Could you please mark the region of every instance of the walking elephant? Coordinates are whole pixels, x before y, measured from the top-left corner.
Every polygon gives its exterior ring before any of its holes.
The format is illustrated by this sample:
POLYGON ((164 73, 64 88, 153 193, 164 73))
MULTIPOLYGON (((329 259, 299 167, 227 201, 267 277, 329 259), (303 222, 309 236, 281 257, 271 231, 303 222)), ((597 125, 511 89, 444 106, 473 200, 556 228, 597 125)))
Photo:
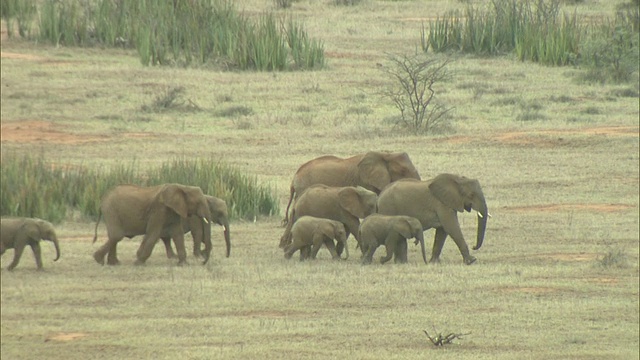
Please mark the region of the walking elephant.
POLYGON ((291 228, 292 239, 292 243, 286 246, 284 250, 286 259, 290 259, 296 251, 300 250, 300 261, 304 260, 308 257, 314 260, 320 248, 324 244, 329 250, 334 260, 340 260, 340 255, 338 255, 333 242, 334 238, 339 243, 341 243, 346 250, 346 254, 345 261, 349 256, 349 251, 346 243, 347 237, 344 225, 338 221, 310 216, 301 216, 291 228))
POLYGON ((386 185, 397 180, 407 178, 420 180, 419 174, 406 152, 391 153, 371 151, 365 154, 361 154, 348 158, 344 158, 328 155, 311 160, 299 167, 290 185, 290 197, 286 209, 284 223, 289 221, 288 215, 291 204, 296 199, 309 187, 316 184, 322 184, 335 187, 354 186, 360 186, 379 194, 386 185))
MULTIPOLYGON (((359 242, 358 236, 359 220, 371 214, 376 212, 376 205, 377 195, 373 192, 359 186, 355 187, 350 186, 344 187, 332 187, 318 184, 310 187, 298 198, 293 207, 290 220, 280 241, 280 248, 284 248, 292 243, 291 229, 297 220, 305 215, 335 220, 343 224, 345 228, 347 238, 351 232, 359 242)), ((344 248, 344 244, 338 242, 336 246, 337 253, 341 255, 344 248)))
POLYGON ((142 264, 147 260, 159 238, 168 237, 174 239, 180 265, 187 263, 184 242, 184 230, 182 226, 182 220, 195 215, 200 221, 194 227, 200 228, 205 235, 203 239, 205 246, 203 263, 207 263, 211 250, 210 230, 205 232, 212 217, 206 198, 200 188, 178 184, 165 184, 151 187, 143 187, 132 185, 119 185, 112 189, 103 197, 100 209, 100 215, 96 224, 93 242, 97 241, 97 229, 102 215, 107 228, 108 241, 95 252, 93 256, 98 263, 103 264, 105 255, 107 255, 107 264, 112 265, 120 264, 117 255, 117 243, 125 237, 130 238, 139 235, 145 235, 137 253, 136 264, 142 264))
POLYGON ((381 245, 386 246, 386 256, 380 258, 381 263, 383 264, 390 260, 393 255, 396 263, 407 263, 407 239, 416 238, 415 244, 420 244, 422 256, 425 263, 427 262, 424 241, 422 225, 417 219, 409 216, 397 215, 392 215, 372 214, 364 219, 361 224, 359 229, 360 235, 360 245, 363 256, 362 260, 363 264, 370 264, 377 248, 381 245))
MULTIPOLYGON (((205 195, 211 214, 213 222, 223 227, 223 232, 226 245, 226 257, 230 257, 230 237, 229 218, 227 206, 225 201, 216 197, 205 195)), ((186 219, 182 219, 182 226, 185 234, 191 232, 194 242, 193 253, 195 257, 204 257, 201 246, 205 238, 211 238, 211 230, 210 226, 200 226, 202 220, 197 216, 191 216, 186 219)), ((171 243, 171 237, 162 237, 165 246, 166 252, 168 258, 173 258, 177 257, 172 248, 171 243)))
POLYGON ((380 195, 378 199, 378 210, 379 214, 412 216, 419 220, 424 230, 436 228, 435 238, 430 262, 438 262, 447 235, 451 236, 458 247, 466 264, 471 264, 476 261, 476 257, 471 256, 458 222, 457 212, 476 210, 478 212, 477 241, 474 250, 479 249, 483 243, 487 221, 490 216, 480 184, 477 180, 451 174, 441 174, 430 180, 424 181, 407 180, 396 182, 387 187, 380 195))
POLYGON ((60 257, 60 251, 58 239, 54 227, 50 222, 36 218, 13 217, 9 217, 0 219, 0 257, 8 249, 14 248, 14 259, 7 268, 10 272, 18 265, 24 249, 29 244, 34 254, 36 265, 38 270, 42 270, 43 266, 39 241, 42 240, 48 240, 53 243, 56 251, 56 257, 53 261, 57 261, 60 257))

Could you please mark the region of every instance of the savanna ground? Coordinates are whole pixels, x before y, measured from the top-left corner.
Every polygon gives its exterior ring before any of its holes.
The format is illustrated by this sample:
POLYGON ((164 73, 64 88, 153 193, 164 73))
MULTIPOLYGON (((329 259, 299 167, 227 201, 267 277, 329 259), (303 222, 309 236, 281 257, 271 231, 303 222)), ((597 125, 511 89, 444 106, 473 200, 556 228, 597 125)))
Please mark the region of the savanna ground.
MULTIPOLYGON (((290 179, 300 164, 323 153, 346 156, 371 150, 407 151, 424 179, 443 172, 457 173, 480 180, 492 214, 482 249, 474 252, 478 263, 466 267, 456 247, 448 239, 439 266, 423 264, 416 246, 410 246, 409 265, 360 266, 354 239, 350 238, 351 259, 334 263, 324 249, 313 262, 285 261, 278 246, 281 215, 250 222, 233 221, 231 258, 224 258, 221 229, 215 229, 213 259, 204 267, 191 257, 189 266, 179 267, 158 248, 144 267, 132 266, 139 238, 119 243, 120 267, 98 266, 90 255, 107 239, 104 225, 100 225, 98 243, 92 244, 94 221, 74 214, 58 227, 63 257, 55 264, 52 244, 44 243, 45 272, 37 272, 29 250, 14 272, 1 272, 1 350, 3 359, 170 358, 291 359, 347 358, 358 359, 637 359, 639 354, 639 117, 638 98, 619 95, 638 90, 637 84, 591 85, 574 80, 581 69, 547 67, 501 58, 460 57, 449 66, 455 76, 440 87, 441 98, 455 108, 449 131, 429 136, 403 134, 387 120, 396 110, 378 94, 385 81, 380 67, 387 66, 387 53, 408 54, 418 46, 421 21, 464 4, 456 1, 367 1, 355 7, 335 7, 327 1, 298 1, 287 12, 304 21, 311 36, 324 40, 329 67, 322 71, 275 73, 225 72, 209 69, 144 68, 134 53, 126 50, 59 48, 2 38, 2 153, 42 154, 56 166, 104 167, 134 160, 146 168, 177 157, 215 157, 238 167, 274 188, 284 210, 290 179), (185 106, 160 113, 143 111, 143 107, 174 86, 185 87, 185 106), (421 331, 471 333, 450 345, 436 349, 421 331), (621 266, 602 266, 606 254, 613 254, 621 266), (249 115, 228 116, 237 108, 249 115), (536 116, 519 116, 528 110, 536 116)), ((577 11, 595 17, 613 12, 614 2, 593 0, 578 4, 577 11)), ((468 243, 475 243, 475 216, 459 214, 468 243)), ((274 8, 273 1, 246 1, 243 9, 253 13, 274 8)), ((12 250, 2 257, 3 269, 12 259, 12 250)), ((430 247, 434 231, 424 234, 430 247)))

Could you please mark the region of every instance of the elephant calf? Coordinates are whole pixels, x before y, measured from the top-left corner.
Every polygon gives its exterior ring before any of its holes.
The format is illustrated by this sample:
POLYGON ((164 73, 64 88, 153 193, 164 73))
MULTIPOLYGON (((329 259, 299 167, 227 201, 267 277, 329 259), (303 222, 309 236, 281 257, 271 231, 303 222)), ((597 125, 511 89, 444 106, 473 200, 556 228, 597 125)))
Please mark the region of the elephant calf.
POLYGON ((346 260, 349 256, 349 251, 346 243, 347 239, 346 231, 344 225, 338 221, 310 216, 301 216, 294 224, 291 229, 292 237, 292 243, 286 246, 284 250, 286 259, 290 259, 296 251, 300 250, 300 261, 304 260, 308 257, 315 259, 320 248, 324 243, 331 253, 333 259, 339 260, 340 256, 337 252, 333 240, 335 240, 343 245, 346 250, 346 260))
POLYGON ((11 272, 18 264, 24 249, 29 244, 34 254, 36 265, 38 270, 42 270, 43 267, 39 242, 41 240, 48 240, 53 242, 56 252, 55 262, 60 258, 60 250, 58 240, 53 225, 46 221, 35 218, 22 218, 17 217, 13 218, 2 218, 0 221, 0 257, 8 249, 14 248, 14 259, 7 269, 11 272))
POLYGON ((416 244, 420 243, 422 256, 425 263, 427 262, 424 241, 422 226, 419 220, 412 217, 399 215, 395 216, 376 214, 372 214, 363 220, 359 230, 360 234, 360 244, 363 255, 362 260, 363 264, 370 264, 375 251, 381 245, 386 246, 386 256, 380 258, 382 265, 388 261, 395 255, 395 263, 407 263, 407 239, 416 238, 416 244))

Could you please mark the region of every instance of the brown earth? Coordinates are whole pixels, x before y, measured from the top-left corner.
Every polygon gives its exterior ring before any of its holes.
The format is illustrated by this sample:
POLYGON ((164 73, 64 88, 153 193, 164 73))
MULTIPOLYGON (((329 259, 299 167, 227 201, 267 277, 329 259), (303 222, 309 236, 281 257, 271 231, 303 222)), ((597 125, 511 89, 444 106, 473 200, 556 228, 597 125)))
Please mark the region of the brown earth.
POLYGON ((45 342, 48 341, 59 341, 63 342, 75 340, 86 337, 89 335, 85 333, 59 333, 57 334, 51 335, 47 337, 46 336, 45 342))
POLYGON ((623 211, 628 209, 635 208, 635 206, 624 204, 545 204, 543 205, 517 206, 507 206, 502 208, 509 211, 524 212, 552 212, 572 210, 577 211, 613 212, 623 211))

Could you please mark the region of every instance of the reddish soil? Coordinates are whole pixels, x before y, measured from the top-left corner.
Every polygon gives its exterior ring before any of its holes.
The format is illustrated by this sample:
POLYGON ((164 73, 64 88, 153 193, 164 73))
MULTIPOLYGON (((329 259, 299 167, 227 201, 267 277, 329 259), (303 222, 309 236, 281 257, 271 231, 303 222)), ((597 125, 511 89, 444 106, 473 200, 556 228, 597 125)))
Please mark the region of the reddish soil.
POLYGON ((552 212, 572 210, 579 211, 609 212, 616 212, 634 208, 634 206, 626 204, 547 204, 543 205, 519 206, 508 206, 503 208, 506 210, 520 212, 552 212))
POLYGON ((59 333, 57 334, 51 335, 47 337, 46 336, 45 342, 48 341, 61 341, 63 342, 75 340, 86 337, 89 335, 85 333, 59 333))

